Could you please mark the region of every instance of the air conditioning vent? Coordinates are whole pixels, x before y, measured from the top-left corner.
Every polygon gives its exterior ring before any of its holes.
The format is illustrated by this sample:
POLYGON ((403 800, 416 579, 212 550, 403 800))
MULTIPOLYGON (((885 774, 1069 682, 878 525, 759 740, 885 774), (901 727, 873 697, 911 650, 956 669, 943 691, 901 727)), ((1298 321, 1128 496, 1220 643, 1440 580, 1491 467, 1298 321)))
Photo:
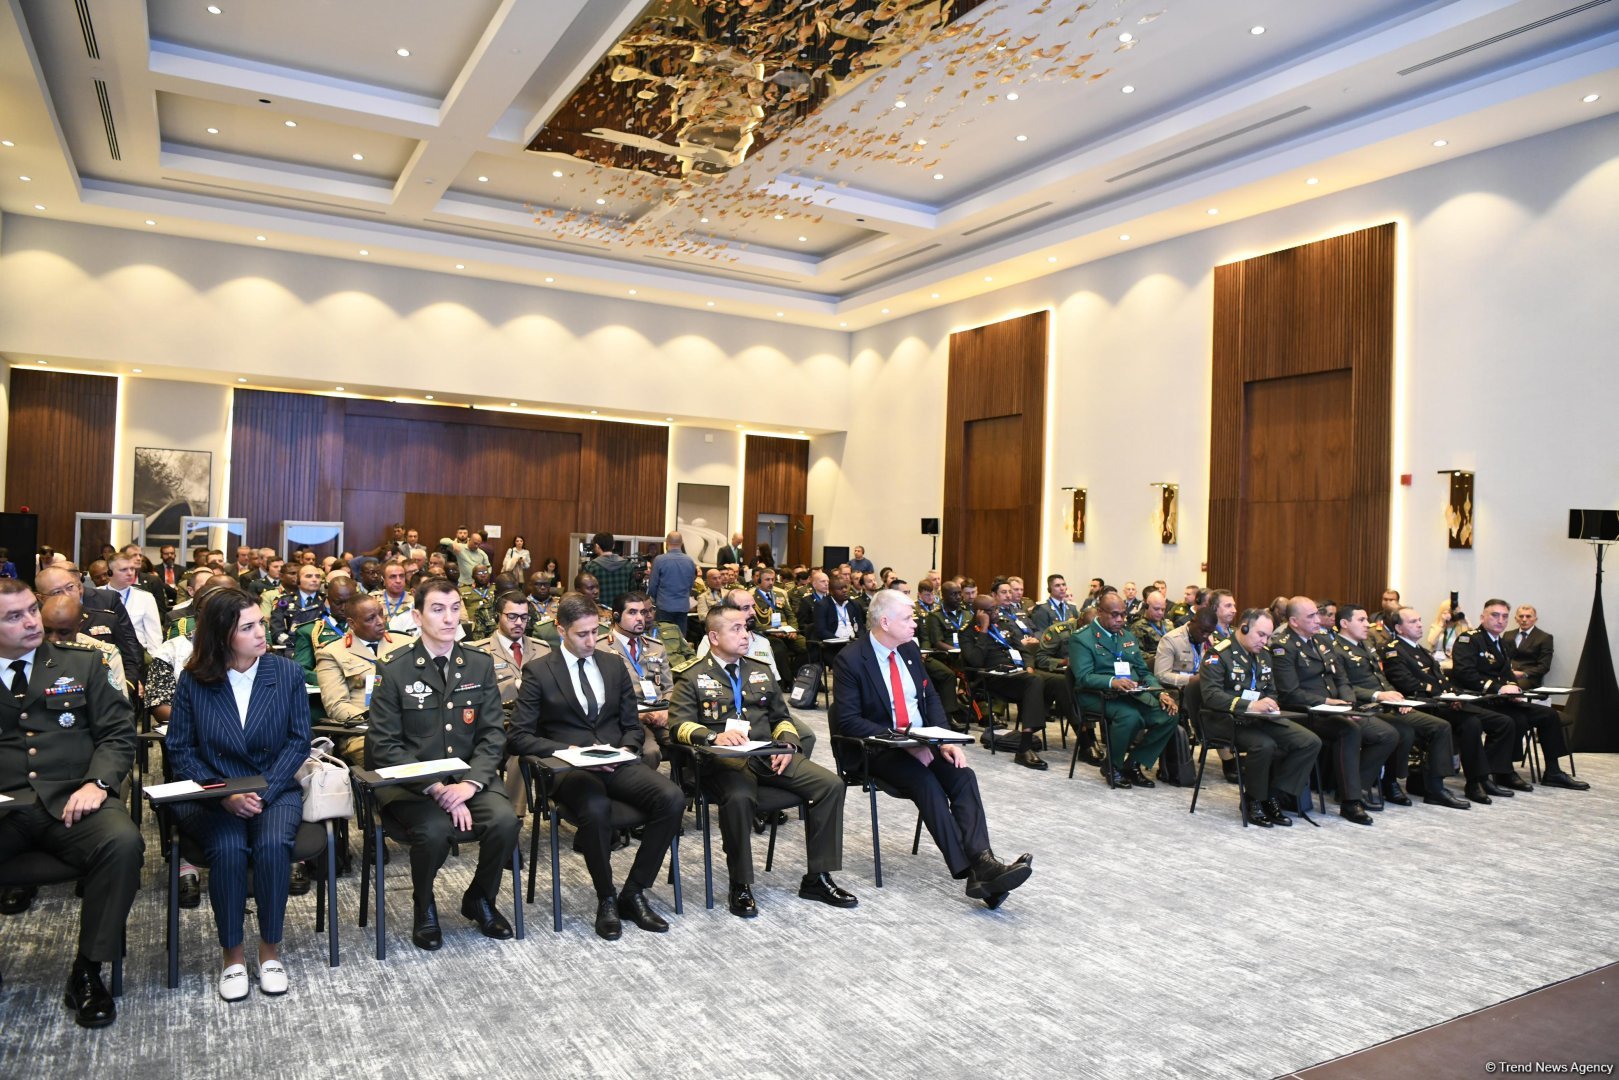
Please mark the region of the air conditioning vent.
POLYGON ((1190 147, 1109 178, 1106 182, 1111 183, 1133 176, 1190 155, 1310 111, 1310 106, 1301 106, 1190 147))
POLYGON ((897 256, 852 274, 844 276, 841 280, 849 281, 892 265, 921 255, 940 247, 939 243, 935 243, 905 254, 897 256))
POLYGON ((1398 71, 1397 75, 1406 76, 1498 43, 1603 5, 1609 0, 1589 0, 1589 2, 1462 47, 1398 71))
POLYGON ((103 80, 98 79, 94 81, 97 99, 104 125, 104 130, 110 156, 114 161, 122 161, 118 143, 116 129, 107 86, 103 80))
POLYGON ((75 0, 75 6, 85 46, 90 59, 97 60, 101 58, 94 28, 89 9, 88 0, 75 0))
POLYGON ((966 237, 998 226, 1052 205, 1050 200, 1011 214, 997 220, 984 224, 963 232, 961 236, 966 237))

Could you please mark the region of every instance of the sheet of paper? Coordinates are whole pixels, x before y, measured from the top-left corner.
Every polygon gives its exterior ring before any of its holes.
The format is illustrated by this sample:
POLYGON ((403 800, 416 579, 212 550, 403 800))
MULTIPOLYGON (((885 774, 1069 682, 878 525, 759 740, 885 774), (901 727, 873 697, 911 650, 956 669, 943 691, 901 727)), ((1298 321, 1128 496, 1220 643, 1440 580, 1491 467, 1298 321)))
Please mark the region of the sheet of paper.
POLYGON ((1321 704, 1311 707, 1310 711, 1318 713, 1339 714, 1352 712, 1352 707, 1348 705, 1321 704))
POLYGON ((196 781, 187 780, 156 785, 147 785, 144 789, 146 794, 152 798, 162 798, 176 795, 200 793, 203 789, 196 781))
POLYGON ((416 776, 465 770, 469 768, 468 764, 458 757, 422 762, 413 762, 376 769, 379 776, 389 779, 398 779, 416 776))
POLYGON ((1536 688, 1535 692, 1547 694, 1563 694, 1570 693, 1575 689, 1571 687, 1551 686, 1544 686, 1536 688))
POLYGON ((917 725, 907 729, 907 734, 920 738, 942 741, 972 742, 971 736, 955 732, 947 728, 917 725))
POLYGON ((4 795, 0 795, 0 803, 8 803, 14 800, 9 796, 4 795))
POLYGON ((1420 707, 1423 702, 1402 699, 1385 700, 1381 703, 1386 706, 1397 707, 1420 707))
POLYGON ((1477 700, 1480 695, 1450 692, 1446 692, 1439 695, 1439 700, 1464 701, 1477 700))
POLYGON ((637 756, 623 750, 603 744, 589 747, 577 748, 569 748, 557 751, 554 756, 576 767, 590 767, 628 763, 637 760, 637 756), (594 756, 587 756, 586 751, 612 751, 612 757, 594 756))
POLYGON ((744 753, 756 750, 772 745, 769 741, 757 741, 751 740, 740 744, 726 746, 722 745, 716 745, 711 748, 718 753, 744 753))

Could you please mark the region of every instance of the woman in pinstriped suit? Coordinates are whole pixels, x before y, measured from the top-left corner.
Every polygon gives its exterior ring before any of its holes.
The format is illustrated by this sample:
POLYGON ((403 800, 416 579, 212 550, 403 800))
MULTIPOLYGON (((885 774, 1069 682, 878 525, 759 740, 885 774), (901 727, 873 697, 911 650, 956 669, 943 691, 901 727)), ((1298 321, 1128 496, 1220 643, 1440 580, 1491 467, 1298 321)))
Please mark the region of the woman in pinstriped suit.
POLYGON ((242 1000, 249 992, 243 937, 249 862, 253 867, 261 944, 258 951, 260 991, 274 996, 285 992, 289 981, 279 956, 294 840, 302 815, 302 793, 294 775, 310 751, 309 705, 300 665, 266 652, 265 628, 259 602, 243 590, 228 588, 209 596, 199 615, 193 652, 177 682, 165 748, 177 779, 229 778, 262 774, 268 783, 262 793, 233 795, 221 800, 178 803, 174 810, 181 829, 205 847, 210 867, 209 891, 223 953, 219 992, 228 1001, 242 1000))

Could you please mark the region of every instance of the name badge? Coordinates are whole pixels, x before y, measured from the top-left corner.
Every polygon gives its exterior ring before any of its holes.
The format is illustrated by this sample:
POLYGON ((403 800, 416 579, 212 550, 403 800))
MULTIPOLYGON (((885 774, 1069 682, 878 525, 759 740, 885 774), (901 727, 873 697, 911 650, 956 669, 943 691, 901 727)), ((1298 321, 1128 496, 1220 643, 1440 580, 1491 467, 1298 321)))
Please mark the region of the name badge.
POLYGON ((364 684, 364 701, 367 708, 370 707, 376 677, 374 672, 369 672, 365 675, 364 684))
POLYGON ((750 728, 746 721, 739 717, 734 716, 726 721, 725 728, 726 732, 738 732, 745 735, 749 733, 750 728))
POLYGON ((1260 695, 1258 691, 1254 689, 1244 689, 1240 695, 1242 700, 1248 702, 1252 702, 1258 700, 1260 695))
POLYGON ((951 644, 952 648, 959 648, 959 632, 952 631, 951 636, 951 644))
POLYGON ((782 617, 780 611, 773 611, 771 615, 770 625, 772 629, 780 628, 782 621, 782 617))
POLYGON ((641 681, 641 687, 644 698, 648 701, 654 701, 657 697, 657 693, 656 688, 652 680, 643 678, 641 681))
POLYGON ((1019 666, 1023 664, 1022 658, 1020 653, 1017 649, 1009 648, 1008 651, 1011 659, 1013 663, 1019 666))
POLYGON ((1114 665, 1114 672, 1116 677, 1122 677, 1127 678, 1131 676, 1132 670, 1129 662, 1121 660, 1117 660, 1114 665))

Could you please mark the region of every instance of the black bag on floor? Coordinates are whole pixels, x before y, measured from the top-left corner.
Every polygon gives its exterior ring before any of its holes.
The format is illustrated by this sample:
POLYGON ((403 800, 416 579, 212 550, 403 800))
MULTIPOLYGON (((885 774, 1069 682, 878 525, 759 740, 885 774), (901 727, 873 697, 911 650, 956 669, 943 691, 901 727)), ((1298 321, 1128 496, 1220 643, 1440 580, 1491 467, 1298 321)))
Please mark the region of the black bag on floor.
POLYGON ((800 667, 793 681, 793 686, 789 698, 789 705, 799 708, 810 708, 817 707, 822 688, 824 669, 821 664, 807 663, 800 667))
POLYGON ((1195 783, 1196 771, 1191 752, 1189 739, 1184 726, 1177 725, 1173 736, 1164 748, 1157 769, 1157 781, 1176 786, 1189 787, 1195 783))

